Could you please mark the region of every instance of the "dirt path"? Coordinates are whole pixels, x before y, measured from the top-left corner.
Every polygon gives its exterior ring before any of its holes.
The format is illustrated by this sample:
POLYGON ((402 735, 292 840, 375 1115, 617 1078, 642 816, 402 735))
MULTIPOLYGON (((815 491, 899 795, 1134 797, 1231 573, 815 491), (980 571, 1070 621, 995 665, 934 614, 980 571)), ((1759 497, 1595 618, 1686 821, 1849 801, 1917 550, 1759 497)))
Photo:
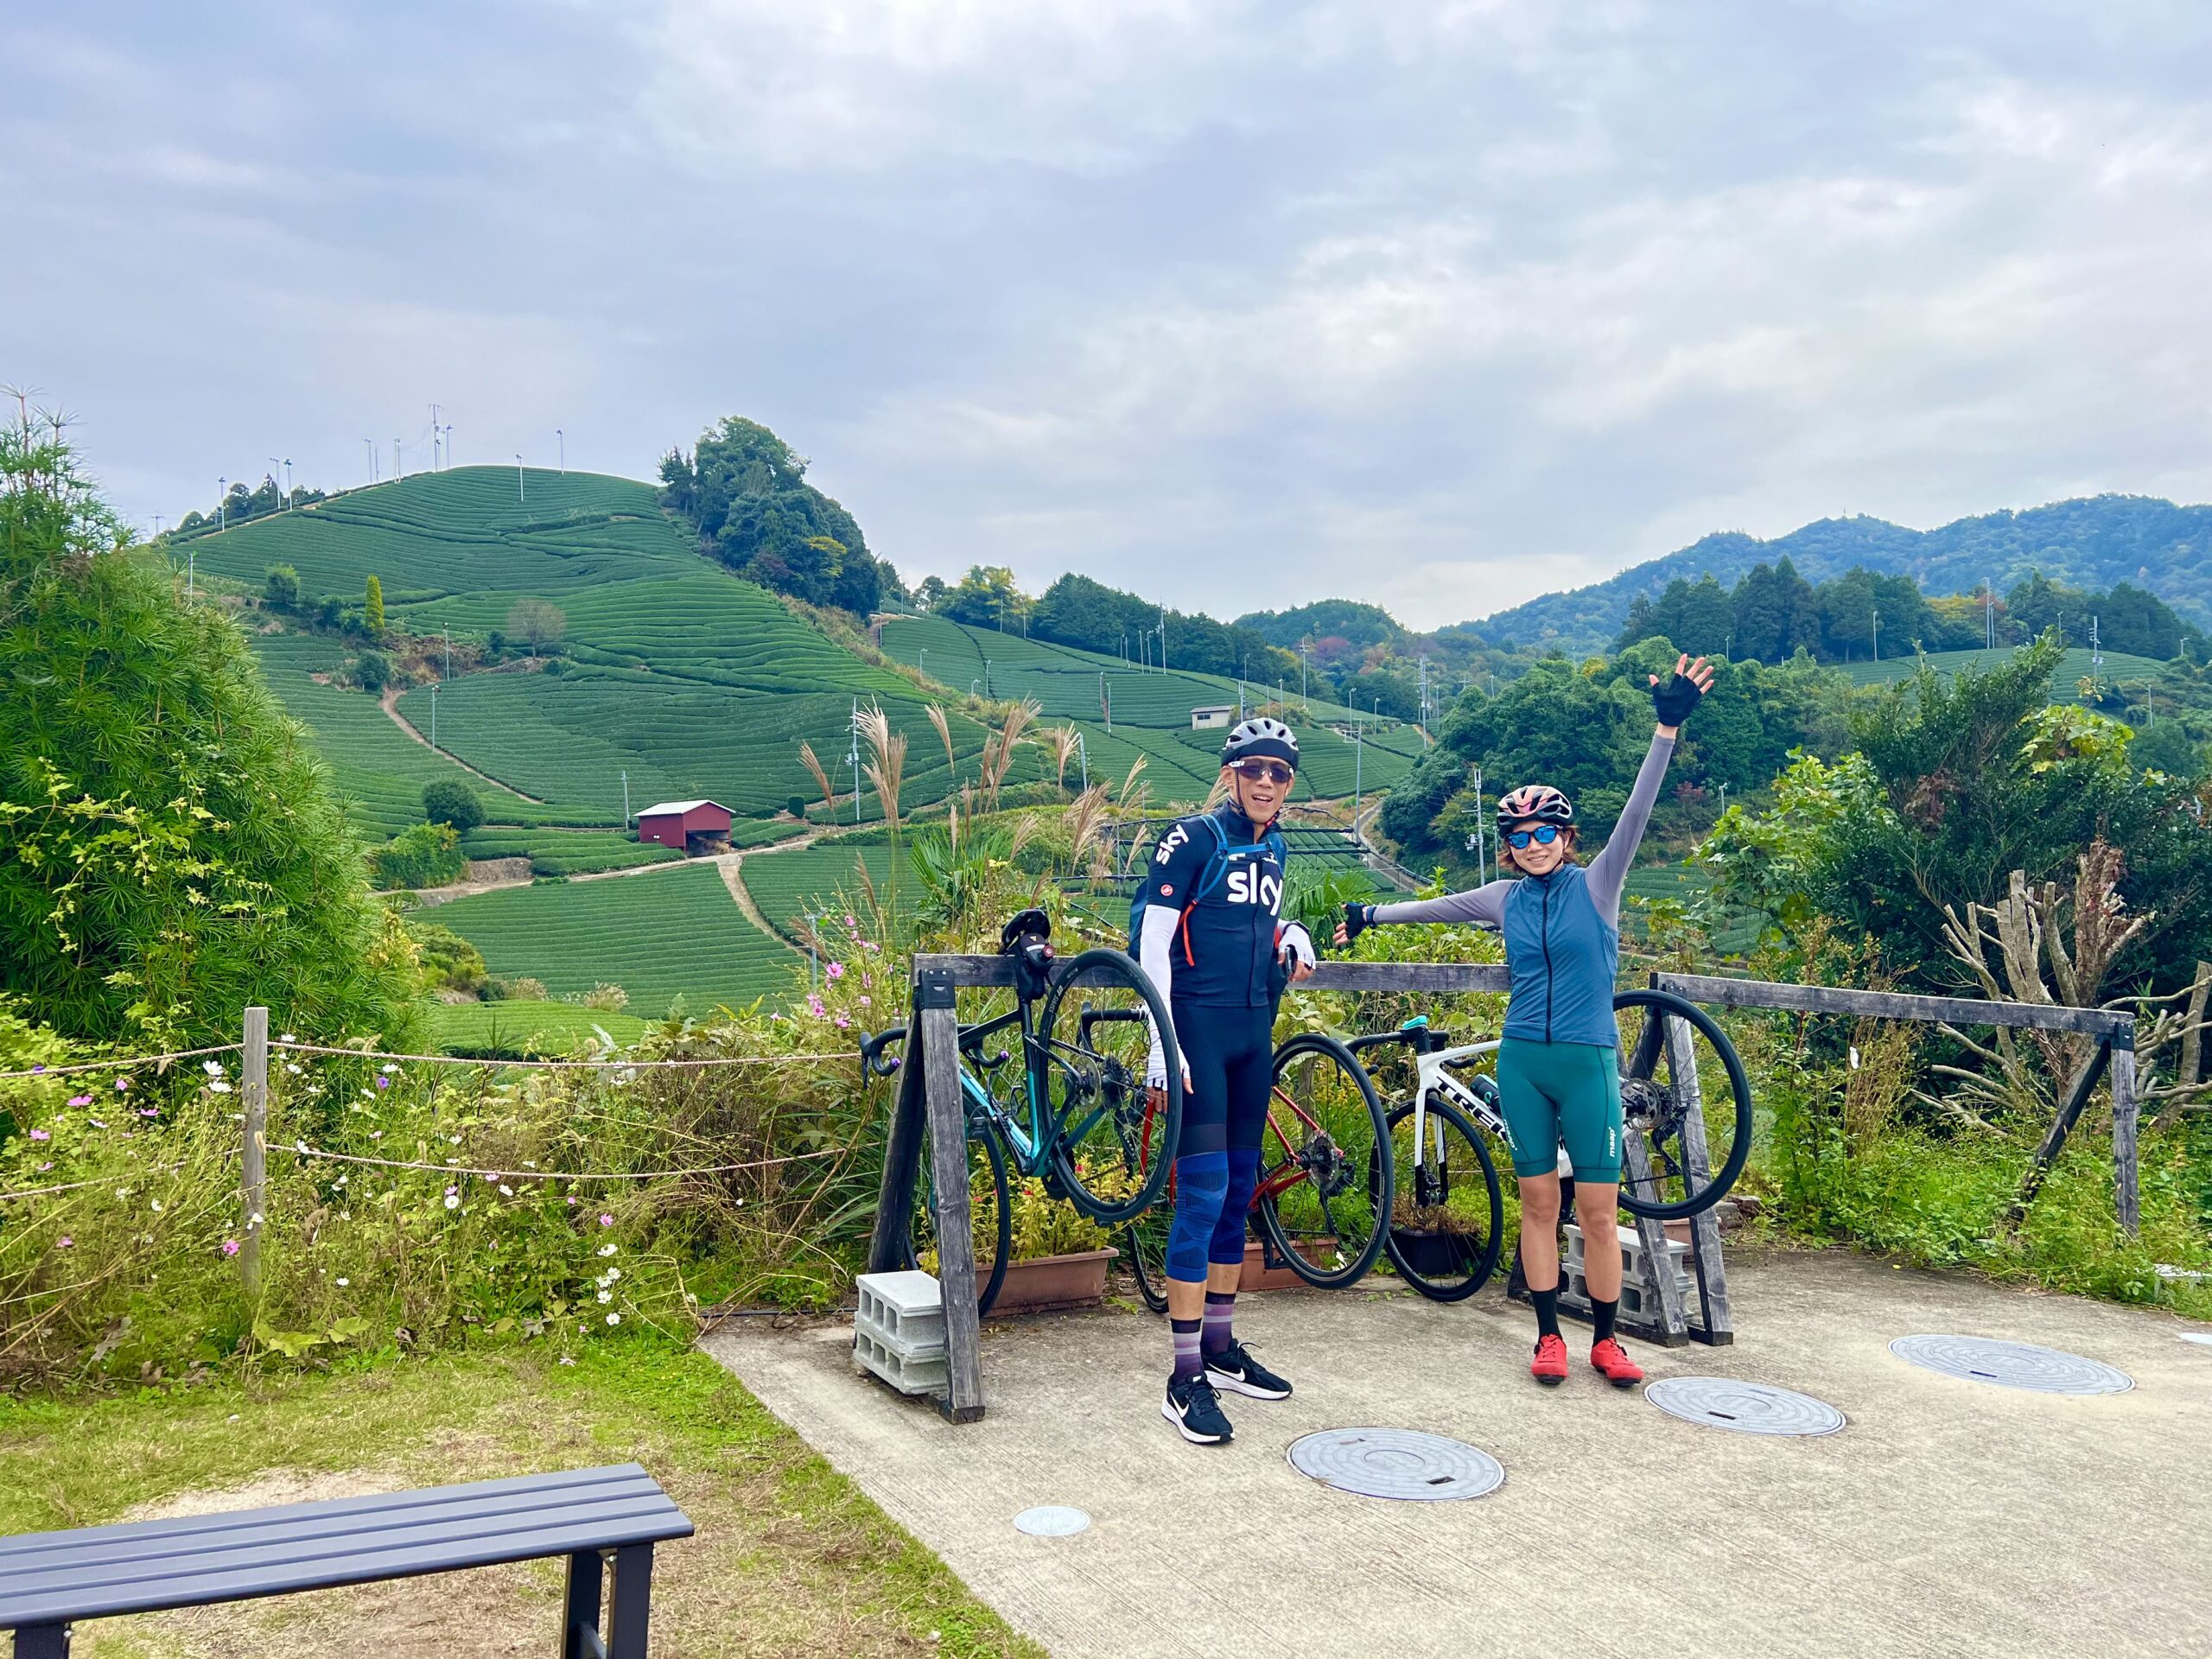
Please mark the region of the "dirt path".
POLYGON ((520 791, 474 767, 448 751, 435 747, 398 711, 397 702, 402 693, 400 688, 388 686, 379 697, 379 705, 394 724, 412 740, 505 793, 534 804, 546 804, 543 799, 520 791))
POLYGON ((803 849, 823 838, 823 830, 810 830, 787 841, 720 855, 715 860, 724 884, 740 909, 753 925, 797 954, 804 954, 760 912, 741 879, 741 867, 746 858, 803 849))

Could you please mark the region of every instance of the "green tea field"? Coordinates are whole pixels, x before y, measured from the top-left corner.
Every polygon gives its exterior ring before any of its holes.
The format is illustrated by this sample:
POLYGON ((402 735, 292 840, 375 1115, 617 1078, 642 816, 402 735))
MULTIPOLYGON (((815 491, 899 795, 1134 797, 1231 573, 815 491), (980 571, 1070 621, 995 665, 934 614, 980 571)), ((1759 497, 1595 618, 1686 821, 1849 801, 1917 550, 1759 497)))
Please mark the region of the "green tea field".
MULTIPOLYGON (((890 849, 880 842, 862 844, 831 841, 803 849, 766 855, 744 861, 740 874, 756 906, 772 925, 791 938, 802 937, 801 916, 842 908, 846 897, 857 900, 863 891, 858 868, 864 859, 868 874, 882 893, 890 868, 890 849)), ((914 887, 912 876, 900 871, 909 896, 914 887)))
MULTIPOLYGON (((1938 672, 1948 674, 1966 667, 1987 669, 2009 664, 2015 653, 2012 646, 1999 649, 1941 652, 1922 658, 1908 654, 1882 661, 1849 664, 1845 670, 1856 685, 1887 684, 1912 676, 1923 660, 1938 672)), ((2164 665, 2152 658, 2107 651, 2101 666, 2094 664, 2091 652, 2085 649, 2069 649, 2052 676, 2053 694, 2065 701, 2073 701, 2079 681, 2094 674, 2109 686, 2123 681, 2154 677, 2164 665)))
POLYGON ((791 988, 804 959, 753 925, 736 906, 715 867, 700 865, 607 880, 536 885, 469 896, 436 908, 434 919, 475 943, 493 974, 537 977, 556 996, 588 991, 601 982, 619 984, 628 993, 631 1014, 658 1019, 679 995, 695 1014, 722 1004, 736 1007, 791 988))
POLYGON ((493 1058, 557 1056, 606 1046, 626 1047, 643 1037, 650 1022, 627 1012, 593 1009, 574 1004, 531 1001, 499 1001, 453 1005, 431 1003, 425 1009, 428 1027, 440 1052, 493 1058))

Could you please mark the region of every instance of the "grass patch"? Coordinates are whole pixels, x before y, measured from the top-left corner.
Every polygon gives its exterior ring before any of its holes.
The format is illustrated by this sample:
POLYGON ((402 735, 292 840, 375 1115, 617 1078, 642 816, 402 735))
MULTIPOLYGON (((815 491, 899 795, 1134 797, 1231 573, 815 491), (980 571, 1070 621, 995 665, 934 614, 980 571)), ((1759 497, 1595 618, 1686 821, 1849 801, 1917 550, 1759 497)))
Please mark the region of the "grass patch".
POLYGON ((583 1046, 596 1046, 602 1030, 618 1048, 627 1047, 643 1036, 650 1023, 640 1016, 567 1004, 525 1001, 504 1001, 481 1003, 426 1005, 425 1023, 439 1052, 484 1058, 527 1058, 563 1055, 583 1046))
MULTIPOLYGON (((326 1376, 299 1376, 79 1402, 0 1400, 0 1529, 15 1532, 101 1524, 182 1495, 248 1488, 273 1472, 370 1475, 385 1486, 428 1485, 634 1460, 650 1470, 698 1525, 698 1535, 658 1550, 652 1596, 655 1652, 671 1655, 1039 1655, 947 1570, 705 1356, 642 1341, 594 1348, 569 1368, 528 1353, 459 1355, 326 1376)), ((560 1563, 543 1562, 181 1613, 92 1622, 78 1628, 76 1652, 93 1659, 165 1659, 211 1649, 276 1654, 379 1650, 393 1624, 423 1628, 445 1659, 551 1649, 559 1618, 560 1563)))

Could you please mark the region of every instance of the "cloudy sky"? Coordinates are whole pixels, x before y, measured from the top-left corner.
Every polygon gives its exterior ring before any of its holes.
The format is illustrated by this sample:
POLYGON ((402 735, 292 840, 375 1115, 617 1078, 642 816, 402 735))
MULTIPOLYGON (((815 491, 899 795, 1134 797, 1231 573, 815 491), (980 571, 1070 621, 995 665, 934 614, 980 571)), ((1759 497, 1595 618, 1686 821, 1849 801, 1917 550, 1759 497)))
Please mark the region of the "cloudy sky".
POLYGON ((1034 588, 1067 568, 1220 614, 1349 594, 1431 626, 1602 575, 1720 527, 1772 535, 1821 515, 1866 511, 1914 524, 2103 489, 2212 499, 2212 8, 2200 0, 1812 4, 1778 0, 698 0, 698 3, 124 5, 86 3, 0 16, 0 377, 65 410, 118 506, 149 526, 288 455, 302 484, 362 482, 369 439, 421 466, 435 400, 465 462, 529 457, 634 475, 729 411, 772 424, 908 576, 1005 562, 1034 588))

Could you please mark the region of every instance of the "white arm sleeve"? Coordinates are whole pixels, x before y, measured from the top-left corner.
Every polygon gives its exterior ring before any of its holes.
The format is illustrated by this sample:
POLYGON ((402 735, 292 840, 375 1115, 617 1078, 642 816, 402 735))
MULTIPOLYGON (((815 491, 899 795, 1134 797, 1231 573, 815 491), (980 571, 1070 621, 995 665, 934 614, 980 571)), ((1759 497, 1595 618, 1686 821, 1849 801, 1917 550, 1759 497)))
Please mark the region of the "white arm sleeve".
MULTIPOLYGON (((1140 941, 1140 964, 1160 994, 1161 1001, 1172 1009, 1172 944, 1180 915, 1173 906, 1154 904, 1146 906, 1140 941)), ((1154 1030, 1147 1066, 1147 1082, 1164 1087, 1166 1075, 1165 1052, 1160 1033, 1154 1030)))

